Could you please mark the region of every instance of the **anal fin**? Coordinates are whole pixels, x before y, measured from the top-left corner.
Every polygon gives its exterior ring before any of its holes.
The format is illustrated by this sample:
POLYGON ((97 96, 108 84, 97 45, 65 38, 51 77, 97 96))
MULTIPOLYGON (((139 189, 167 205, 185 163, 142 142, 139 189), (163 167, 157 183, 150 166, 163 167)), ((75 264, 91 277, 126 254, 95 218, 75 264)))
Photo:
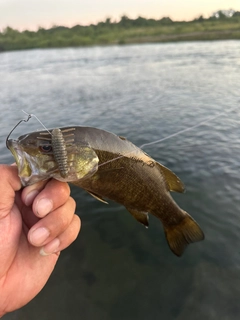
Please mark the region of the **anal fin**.
POLYGON ((132 209, 127 208, 127 209, 130 213, 135 219, 146 227, 148 228, 149 224, 149 217, 147 212, 139 211, 135 209, 130 208, 132 209))

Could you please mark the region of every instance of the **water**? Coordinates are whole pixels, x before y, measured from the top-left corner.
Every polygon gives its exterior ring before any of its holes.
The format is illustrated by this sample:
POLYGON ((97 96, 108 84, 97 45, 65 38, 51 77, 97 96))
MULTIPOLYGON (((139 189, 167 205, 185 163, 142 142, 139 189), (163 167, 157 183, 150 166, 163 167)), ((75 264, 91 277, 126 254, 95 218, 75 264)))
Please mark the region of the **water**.
MULTIPOLYGON (((191 319, 240 319, 240 180, 239 169, 240 149, 239 145, 240 103, 239 93, 240 73, 240 41, 221 41, 216 42, 202 42, 63 49, 0 53, 0 108, 2 116, 0 134, 1 151, 0 158, 1 163, 12 163, 13 158, 5 146, 5 139, 11 128, 22 118, 26 118, 21 109, 36 114, 47 127, 75 125, 88 125, 105 129, 126 137, 138 146, 160 139, 224 112, 225 114, 206 124, 161 143, 144 147, 145 151, 175 172, 186 185, 187 193, 174 196, 179 205, 192 215, 200 224, 206 235, 205 241, 191 245, 181 258, 174 257, 167 245, 160 222, 151 215, 149 230, 144 228, 134 220, 122 206, 112 203, 107 206, 97 201, 80 189, 73 188, 72 193, 77 203, 77 212, 82 220, 82 229, 76 242, 63 252, 54 272, 46 286, 38 296, 24 308, 6 316, 5 319, 80 319, 84 320, 111 319, 127 320, 164 319, 174 320, 191 319)), ((24 123, 13 132, 13 137, 41 128, 34 118, 29 123, 24 123)))

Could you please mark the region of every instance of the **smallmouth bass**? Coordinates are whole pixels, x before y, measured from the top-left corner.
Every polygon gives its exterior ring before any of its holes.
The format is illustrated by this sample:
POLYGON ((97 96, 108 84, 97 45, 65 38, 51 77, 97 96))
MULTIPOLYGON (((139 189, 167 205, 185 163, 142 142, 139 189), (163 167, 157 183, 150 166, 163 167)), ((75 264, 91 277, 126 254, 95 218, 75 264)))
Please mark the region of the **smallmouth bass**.
POLYGON ((183 192, 184 186, 178 177, 170 170, 156 161, 128 140, 114 134, 97 128, 75 126, 34 132, 20 136, 17 140, 7 139, 7 145, 14 157, 18 167, 19 176, 24 187, 39 181, 54 178, 61 181, 69 182, 84 189, 97 199, 106 203, 106 199, 110 199, 125 206, 132 216, 148 228, 148 217, 149 213, 160 219, 163 225, 166 238, 170 248, 175 255, 181 256, 187 245, 204 239, 204 234, 199 226, 190 215, 179 207, 170 195, 170 191, 183 192))

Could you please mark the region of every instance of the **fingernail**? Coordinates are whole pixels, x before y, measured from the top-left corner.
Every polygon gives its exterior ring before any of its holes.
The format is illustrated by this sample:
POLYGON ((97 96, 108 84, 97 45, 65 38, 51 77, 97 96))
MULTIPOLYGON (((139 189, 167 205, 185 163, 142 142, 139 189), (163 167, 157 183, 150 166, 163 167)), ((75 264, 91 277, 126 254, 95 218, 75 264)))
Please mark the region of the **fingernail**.
POLYGON ((38 246, 42 244, 48 238, 50 234, 49 230, 43 227, 42 227, 35 230, 31 233, 29 237, 30 237, 30 241, 33 245, 37 245, 38 246))
POLYGON ((40 255, 46 256, 51 254, 57 252, 60 245, 60 240, 57 238, 56 238, 49 243, 43 247, 42 247, 40 251, 40 255))
POLYGON ((49 199, 42 199, 38 201, 37 204, 36 208, 38 216, 42 217, 46 215, 52 210, 53 206, 53 202, 49 199))
POLYGON ((25 204, 28 206, 32 204, 34 199, 35 199, 35 198, 39 193, 39 191, 38 190, 34 190, 32 191, 28 194, 26 196, 25 200, 25 204))

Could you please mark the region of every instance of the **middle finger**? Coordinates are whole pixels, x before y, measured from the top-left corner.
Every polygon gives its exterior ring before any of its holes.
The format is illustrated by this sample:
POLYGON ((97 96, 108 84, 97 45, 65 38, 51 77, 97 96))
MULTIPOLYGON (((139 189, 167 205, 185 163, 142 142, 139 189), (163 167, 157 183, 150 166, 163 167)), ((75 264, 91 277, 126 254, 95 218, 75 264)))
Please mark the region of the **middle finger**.
POLYGON ((71 222, 73 218, 76 206, 75 202, 73 198, 69 197, 66 203, 56 209, 40 220, 29 230, 28 237, 30 243, 35 246, 40 246, 44 245, 48 243, 61 234, 67 229, 71 222))

